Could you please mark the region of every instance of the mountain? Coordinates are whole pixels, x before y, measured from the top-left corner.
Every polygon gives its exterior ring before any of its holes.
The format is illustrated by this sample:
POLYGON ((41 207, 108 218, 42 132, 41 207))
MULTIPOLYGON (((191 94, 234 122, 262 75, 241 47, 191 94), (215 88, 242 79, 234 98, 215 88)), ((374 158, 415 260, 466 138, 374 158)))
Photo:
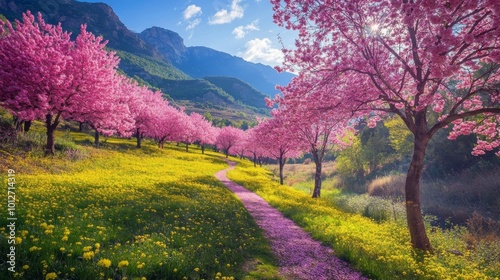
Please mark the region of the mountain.
POLYGON ((192 47, 186 47, 183 42, 183 39, 175 32, 158 27, 153 27, 143 31, 139 34, 142 39, 159 50, 162 55, 172 61, 173 65, 192 77, 199 78, 210 76, 225 76, 237 78, 251 85, 256 89, 264 93, 268 96, 273 96, 278 92, 275 88, 275 84, 284 85, 288 84, 294 75, 290 73, 279 73, 272 67, 258 63, 248 62, 241 58, 209 48, 200 46, 192 47))
POLYGON ((22 18, 22 14, 28 10, 36 16, 40 12, 46 22, 57 25, 60 21, 64 30, 71 31, 74 38, 79 33, 81 24, 87 24, 87 30, 97 35, 101 35, 104 39, 109 41, 107 46, 114 49, 123 50, 131 53, 154 57, 155 58, 162 58, 160 52, 146 43, 135 33, 131 31, 120 21, 118 17, 108 5, 101 3, 93 3, 79 2, 71 0, 53 0, 49 1, 43 0, 2 0, 0 3, 0 13, 4 15, 7 19, 11 21, 22 18))
POLYGON ((217 76, 219 77, 205 77, 204 79, 222 89, 234 98, 235 100, 252 107, 259 108, 267 108, 265 100, 265 95, 261 92, 252 87, 250 84, 246 83, 239 79, 230 77, 217 76))
POLYGON ((0 0, 0 12, 10 21, 21 18, 23 12, 30 10, 35 16, 39 11, 47 23, 56 24, 61 23, 63 29, 72 32, 73 39, 79 32, 81 24, 87 24, 87 30, 108 40, 107 47, 116 51, 121 60, 119 67, 123 73, 138 80, 142 84, 161 90, 170 101, 186 108, 187 111, 195 111, 201 113, 210 112, 213 116, 237 118, 245 117, 251 119, 256 115, 268 114, 269 109, 264 106, 263 97, 275 94, 274 84, 287 84, 292 76, 288 73, 279 74, 271 67, 246 61, 237 57, 205 47, 186 47, 182 38, 175 32, 157 27, 152 27, 138 34, 129 30, 108 5, 101 3, 89 3, 72 0, 0 0))
POLYGON ((144 40, 144 41, 155 47, 158 51, 164 55, 164 57, 177 64, 180 62, 185 55, 187 51, 183 38, 175 32, 165 29, 158 27, 152 27, 147 29, 138 35, 144 40))

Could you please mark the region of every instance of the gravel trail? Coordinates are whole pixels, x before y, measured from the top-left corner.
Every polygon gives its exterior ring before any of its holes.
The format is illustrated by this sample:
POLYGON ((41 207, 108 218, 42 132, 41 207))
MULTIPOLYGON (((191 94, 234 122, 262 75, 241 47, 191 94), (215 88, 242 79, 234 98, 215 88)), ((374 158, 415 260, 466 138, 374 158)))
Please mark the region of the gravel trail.
POLYGON ((325 280, 344 279, 368 279, 350 267, 349 264, 333 255, 333 250, 317 241, 312 239, 309 235, 291 220, 283 216, 279 211, 268 204, 263 198, 230 180, 226 176, 226 172, 234 168, 235 163, 229 161, 230 167, 224 170, 220 171, 215 175, 221 182, 238 196, 256 222, 263 230, 265 235, 270 241, 273 252, 279 261, 280 273, 285 279, 325 280))

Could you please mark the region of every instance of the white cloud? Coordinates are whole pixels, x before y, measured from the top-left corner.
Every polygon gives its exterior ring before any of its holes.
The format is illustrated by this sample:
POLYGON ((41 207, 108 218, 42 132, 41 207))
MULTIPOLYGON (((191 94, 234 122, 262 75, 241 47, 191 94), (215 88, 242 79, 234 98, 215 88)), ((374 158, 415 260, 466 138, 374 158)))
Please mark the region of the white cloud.
POLYGON ((187 23, 186 30, 190 30, 192 31, 201 23, 201 19, 199 17, 202 13, 202 8, 198 6, 194 5, 189 5, 183 12, 183 17, 185 20, 186 25, 187 23))
POLYGON ((235 28, 232 32, 235 36, 235 38, 240 39, 244 38, 247 32, 250 31, 259 30, 258 24, 258 20, 256 20, 251 23, 245 26, 239 26, 235 28))
POLYGON ((194 5, 190 5, 184 10, 183 15, 184 19, 187 20, 195 16, 202 14, 202 10, 201 7, 194 5))
POLYGON ((245 29, 244 31, 244 26, 239 26, 235 28, 232 32, 238 40, 239 39, 244 38, 244 37, 246 33, 245 29))
POLYGON ((272 47, 272 43, 270 39, 266 38, 261 39, 257 38, 247 42, 245 45, 246 50, 243 52, 239 52, 238 55, 248 61, 255 62, 259 62, 265 64, 269 64, 274 66, 282 64, 283 58, 283 54, 281 50, 272 47))
POLYGON ((191 30, 195 28, 195 27, 201 23, 201 19, 197 18, 199 19, 192 20, 194 21, 189 21, 189 23, 187 27, 186 26, 186 30, 191 30))
POLYGON ((229 11, 225 9, 222 9, 218 11, 210 18, 209 23, 210 24, 222 24, 229 23, 234 20, 240 18, 242 18, 244 14, 244 10, 242 6, 238 5, 241 0, 233 0, 231 4, 231 10, 229 11))

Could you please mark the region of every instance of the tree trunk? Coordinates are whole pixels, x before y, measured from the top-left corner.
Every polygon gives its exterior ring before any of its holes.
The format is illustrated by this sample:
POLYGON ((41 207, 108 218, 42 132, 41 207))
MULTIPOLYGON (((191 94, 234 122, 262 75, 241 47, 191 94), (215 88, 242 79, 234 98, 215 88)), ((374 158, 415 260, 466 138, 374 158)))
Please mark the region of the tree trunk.
POLYGON ((25 121, 24 124, 24 132, 28 132, 32 124, 32 121, 25 121))
POLYGON ((203 155, 205 150, 205 145, 203 144, 201 144, 201 149, 203 155))
POLYGON ((54 117, 50 114, 46 114, 46 124, 47 132, 46 130, 47 139, 45 153, 45 155, 55 155, 55 131, 59 122, 59 114, 54 121, 53 123, 52 121, 52 117, 54 117))
POLYGON ((322 162, 319 158, 317 154, 314 155, 316 169, 315 174, 315 181, 314 188, 312 196, 312 198, 319 198, 320 196, 321 189, 322 183, 322 162))
POLYGON ((432 251, 432 247, 426 233, 425 227, 421 210, 420 193, 420 180, 423 169, 423 164, 426 148, 430 137, 426 135, 422 136, 415 135, 414 144, 414 154, 407 173, 405 188, 406 201, 407 221, 408 227, 410 232, 411 240, 413 248, 420 249, 426 251, 432 251))
POLYGON ((253 159, 254 167, 256 167, 257 162, 257 158, 256 153, 253 153, 253 159))
POLYGON ((188 149, 189 143, 186 142, 185 145, 185 149, 187 153, 188 151, 188 149))
POLYGON ((282 156, 284 155, 280 155, 279 162, 279 171, 280 185, 282 185, 284 184, 284 180, 283 171, 286 159, 282 156))
POLYGON ((21 132, 24 130, 22 128, 24 121, 15 116, 12 118, 14 119, 14 123, 16 131, 21 132))
POLYGON ((94 141, 95 139, 94 143, 96 148, 100 147, 99 146, 99 137, 100 135, 97 129, 95 129, 95 135, 94 133, 95 138, 94 141))
POLYGON ((84 123, 83 122, 79 122, 79 132, 83 132, 83 125, 84 123))
POLYGON ((141 133, 139 128, 137 128, 136 133, 137 143, 136 147, 139 148, 141 148, 141 133))

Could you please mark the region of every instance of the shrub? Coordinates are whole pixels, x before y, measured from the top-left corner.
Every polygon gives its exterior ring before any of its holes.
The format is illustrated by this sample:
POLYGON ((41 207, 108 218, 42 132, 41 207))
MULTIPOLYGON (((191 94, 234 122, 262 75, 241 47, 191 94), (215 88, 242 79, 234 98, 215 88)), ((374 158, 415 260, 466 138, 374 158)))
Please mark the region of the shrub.
POLYGON ((404 197, 405 193, 404 189, 406 177, 403 173, 398 175, 390 175, 377 178, 369 183, 367 189, 368 194, 372 196, 386 197, 397 198, 404 197))
POLYGON ((0 144, 12 144, 16 141, 17 131, 11 125, 11 124, 1 119, 0 120, 0 144))

